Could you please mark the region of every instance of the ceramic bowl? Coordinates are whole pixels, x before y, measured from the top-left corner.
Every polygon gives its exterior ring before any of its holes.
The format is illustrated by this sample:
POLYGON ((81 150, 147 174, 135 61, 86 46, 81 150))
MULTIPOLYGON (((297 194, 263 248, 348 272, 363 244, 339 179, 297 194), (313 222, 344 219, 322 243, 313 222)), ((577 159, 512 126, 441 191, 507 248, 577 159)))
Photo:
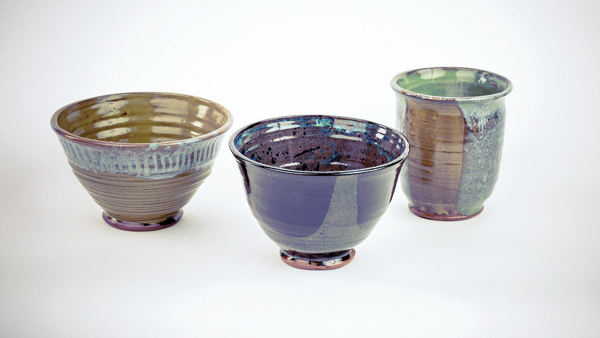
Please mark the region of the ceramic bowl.
POLYGON ((57 135, 75 175, 96 202, 104 209, 103 218, 109 225, 122 230, 141 231, 158 230, 175 224, 182 217, 182 207, 188 203, 198 188, 209 175, 223 136, 232 124, 232 117, 227 109, 211 101, 191 96, 165 93, 125 93, 97 97, 73 103, 58 110, 51 119, 51 125, 57 135))
POLYGON ((397 101, 397 128, 405 134, 413 149, 401 174, 402 188, 408 199, 410 210, 418 216, 435 220, 451 221, 469 219, 479 214, 483 209, 483 204, 491 194, 499 175, 506 116, 504 99, 512 90, 512 84, 507 78, 491 72, 477 69, 452 67, 435 67, 402 72, 392 79, 391 86, 395 92, 397 101))
POLYGON ((383 125, 363 120, 343 117, 313 115, 282 117, 258 122, 243 128, 230 138, 229 146, 239 165, 251 211, 263 230, 281 249, 280 254, 283 261, 294 267, 304 269, 332 269, 342 267, 351 261, 355 253, 354 247, 367 237, 386 210, 392 198, 400 169, 409 152, 408 142, 401 133, 383 125))

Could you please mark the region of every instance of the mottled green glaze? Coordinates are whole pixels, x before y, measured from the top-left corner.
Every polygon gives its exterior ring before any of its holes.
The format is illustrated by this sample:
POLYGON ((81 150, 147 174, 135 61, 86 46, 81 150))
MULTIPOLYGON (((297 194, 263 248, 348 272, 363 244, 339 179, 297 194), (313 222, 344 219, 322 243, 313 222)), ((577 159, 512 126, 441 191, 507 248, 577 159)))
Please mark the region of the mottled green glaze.
POLYGON ((413 92, 415 96, 426 97, 439 97, 454 101, 466 102, 471 101, 481 101, 483 96, 502 97, 509 93, 504 91, 510 86, 510 81, 507 79, 492 73, 475 69, 461 68, 426 68, 407 72, 400 74, 394 78, 393 82, 400 90, 404 89, 406 93, 413 92))

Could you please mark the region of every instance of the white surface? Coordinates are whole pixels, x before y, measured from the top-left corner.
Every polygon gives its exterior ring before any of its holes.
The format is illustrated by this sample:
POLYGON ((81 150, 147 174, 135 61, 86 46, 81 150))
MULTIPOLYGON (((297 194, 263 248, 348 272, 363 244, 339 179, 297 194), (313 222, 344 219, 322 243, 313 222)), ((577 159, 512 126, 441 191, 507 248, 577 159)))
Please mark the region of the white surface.
POLYGON ((317 1, 163 1, 14 1, 0 1, 0 92, 2 96, 0 206, 0 337, 361 337, 600 337, 600 223, 598 213, 600 199, 598 94, 600 89, 598 1, 391 1, 387 2, 317 1), (280 261, 277 248, 260 229, 246 205, 242 182, 233 158, 226 146, 222 148, 211 176, 187 206, 181 223, 157 232, 133 233, 116 230, 103 223, 100 209, 75 179, 48 120, 57 109, 74 101, 98 95, 132 91, 162 91, 189 94, 211 99, 227 107, 236 118, 231 133, 252 121, 283 115, 317 113, 359 117, 394 126, 395 98, 388 81, 400 71, 429 66, 465 66, 494 71, 511 79, 516 89, 506 98, 508 118, 500 179, 482 214, 472 220, 452 223, 428 221, 412 216, 400 190, 371 236, 357 248, 356 260, 340 270, 324 272, 294 270, 280 261))

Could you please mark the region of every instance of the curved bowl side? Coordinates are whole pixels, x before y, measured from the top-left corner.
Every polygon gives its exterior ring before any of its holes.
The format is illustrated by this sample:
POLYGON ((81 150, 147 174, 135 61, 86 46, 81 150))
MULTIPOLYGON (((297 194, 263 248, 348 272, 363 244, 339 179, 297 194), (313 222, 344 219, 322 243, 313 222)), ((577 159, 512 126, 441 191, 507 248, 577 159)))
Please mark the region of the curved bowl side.
POLYGON ((307 253, 320 253, 347 250, 359 244, 368 236, 388 207, 393 195, 400 168, 400 164, 377 171, 353 175, 331 176, 319 176, 297 175, 272 171, 258 166, 248 165, 242 161, 238 161, 246 187, 248 202, 254 216, 266 234, 279 246, 285 250, 291 250, 307 253))

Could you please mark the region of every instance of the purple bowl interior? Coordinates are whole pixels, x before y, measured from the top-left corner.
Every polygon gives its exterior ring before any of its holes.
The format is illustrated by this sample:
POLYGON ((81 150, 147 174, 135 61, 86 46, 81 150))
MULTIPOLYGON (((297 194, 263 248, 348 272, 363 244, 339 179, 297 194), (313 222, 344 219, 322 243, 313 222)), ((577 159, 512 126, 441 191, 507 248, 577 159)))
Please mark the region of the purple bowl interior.
POLYGON ((394 129, 378 124, 362 120, 341 117, 319 116, 294 116, 260 122, 246 128, 237 134, 232 140, 232 145, 243 157, 266 166, 302 171, 322 172, 355 170, 374 167, 394 162, 401 157, 406 157, 407 143, 402 135, 394 129))

